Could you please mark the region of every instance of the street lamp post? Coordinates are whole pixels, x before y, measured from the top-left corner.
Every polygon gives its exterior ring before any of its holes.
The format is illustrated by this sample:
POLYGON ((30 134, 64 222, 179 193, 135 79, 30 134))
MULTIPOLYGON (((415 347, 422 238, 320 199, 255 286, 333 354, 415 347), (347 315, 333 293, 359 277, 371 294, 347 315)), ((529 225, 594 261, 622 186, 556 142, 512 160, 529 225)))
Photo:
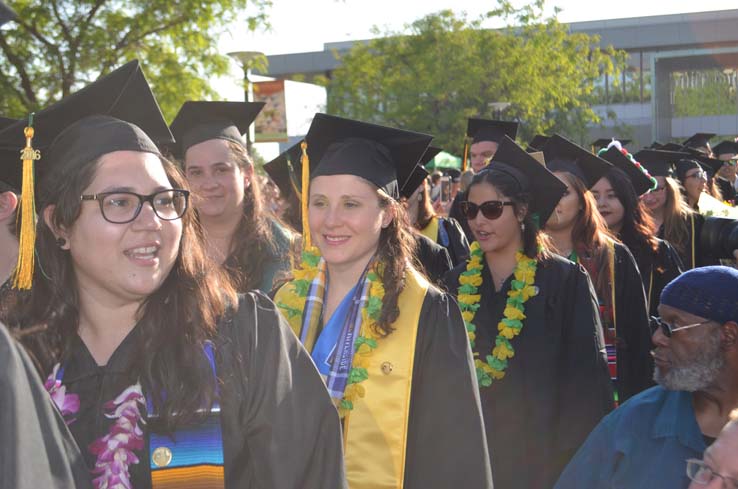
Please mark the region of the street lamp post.
MULTIPOLYGON (((250 102, 252 99, 252 86, 249 78, 250 72, 255 60, 264 58, 265 54, 257 51, 239 51, 235 52, 230 52, 226 54, 239 63, 243 71, 244 95, 245 102, 250 102)), ((252 154, 251 126, 246 133, 246 145, 248 153, 252 154)))
POLYGON ((507 102, 491 102, 487 104, 491 110, 493 119, 500 120, 503 112, 509 107, 510 107, 511 103, 507 102))

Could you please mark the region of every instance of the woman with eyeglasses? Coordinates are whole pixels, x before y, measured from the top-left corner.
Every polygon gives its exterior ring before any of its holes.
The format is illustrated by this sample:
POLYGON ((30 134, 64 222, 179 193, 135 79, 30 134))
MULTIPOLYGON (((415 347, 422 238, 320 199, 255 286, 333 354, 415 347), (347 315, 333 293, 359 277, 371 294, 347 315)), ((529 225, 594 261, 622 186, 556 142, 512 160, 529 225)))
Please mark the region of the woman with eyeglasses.
POLYGON ((450 272, 446 280, 447 287, 456 295, 464 317, 475 360, 495 485, 501 487, 549 488, 588 433, 613 408, 613 392, 607 367, 596 296, 586 272, 582 267, 554 254, 546 237, 539 229, 538 222, 546 222, 566 190, 565 186, 540 163, 509 138, 504 138, 488 168, 474 176, 462 208, 475 238, 469 260, 450 272))
MULTIPOLYGON (((56 349, 45 385, 82 451, 95 487, 127 488, 188 486, 238 488, 310 488, 345 487, 339 421, 314 365, 271 301, 257 292, 238 296, 226 275, 206 257, 201 227, 189 206, 188 184, 176 167, 161 155, 153 140, 171 142, 171 136, 137 62, 132 62, 36 115, 35 132, 53 140, 43 154, 44 177, 38 183, 37 261, 32 286, 12 313, 10 324, 23 328, 43 327, 46 341, 56 349)), ((0 142, 7 135, 24 134, 21 125, 0 133, 0 142)))
POLYGON ((291 251, 296 237, 267 206, 263 199, 261 186, 242 136, 263 107, 262 103, 188 101, 184 104, 170 126, 177 143, 171 146, 175 157, 180 160, 184 173, 193 191, 193 203, 205 233, 208 256, 224 268, 240 292, 257 289, 265 293, 270 292, 279 276, 286 273, 291 267, 291 251))
POLYGON ((588 188, 598 181, 610 168, 609 163, 621 166, 627 171, 640 172, 640 184, 648 187, 652 183, 621 151, 619 144, 601 153, 599 157, 555 134, 544 147, 548 167, 566 186, 566 190, 545 226, 545 230, 551 237, 558 253, 576 263, 582 264, 589 274, 597 294, 600 315, 605 336, 610 372, 615 388, 616 402, 622 402, 652 385, 651 337, 645 298, 641 277, 634 259, 629 250, 609 233, 607 226, 597 210, 597 204, 588 188))
MULTIPOLYGON (((682 272, 683 266, 680 257, 669 243, 654 236, 654 226, 644 204, 639 199, 631 176, 618 168, 612 168, 590 189, 597 203, 597 208, 610 230, 631 252, 638 266, 646 296, 646 303, 650 315, 656 315, 661 290, 682 272)), ((646 191, 641 187, 638 191, 646 191)))
POLYGON ((680 184, 674 169, 674 163, 685 155, 681 153, 648 149, 639 151, 634 157, 642 164, 656 180, 657 184, 656 188, 642 195, 641 199, 653 222, 653 230, 658 238, 665 240, 677 251, 686 270, 701 266, 716 265, 719 261, 710 257, 702 250, 700 236, 705 217, 694 211, 685 200, 680 184))

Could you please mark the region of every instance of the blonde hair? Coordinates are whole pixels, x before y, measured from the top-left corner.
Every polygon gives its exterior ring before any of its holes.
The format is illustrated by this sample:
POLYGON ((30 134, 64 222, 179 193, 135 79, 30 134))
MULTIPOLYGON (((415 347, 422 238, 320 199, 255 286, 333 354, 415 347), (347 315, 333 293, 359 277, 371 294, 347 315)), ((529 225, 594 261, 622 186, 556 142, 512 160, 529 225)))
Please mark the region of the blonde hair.
POLYGON ((671 177, 665 177, 665 189, 666 197, 663 214, 664 218, 663 220, 664 234, 663 239, 672 244, 679 254, 683 255, 689 251, 687 247, 689 239, 689 231, 688 224, 689 218, 694 212, 689 206, 682 193, 680 183, 675 179, 671 177))

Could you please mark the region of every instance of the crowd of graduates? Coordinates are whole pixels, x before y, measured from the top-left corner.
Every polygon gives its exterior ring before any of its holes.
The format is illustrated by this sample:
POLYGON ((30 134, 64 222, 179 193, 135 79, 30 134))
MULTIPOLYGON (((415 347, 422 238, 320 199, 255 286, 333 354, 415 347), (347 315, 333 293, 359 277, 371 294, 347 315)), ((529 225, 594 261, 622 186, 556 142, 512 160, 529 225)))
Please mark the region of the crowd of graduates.
POLYGON ((737 142, 728 140, 710 147, 711 134, 699 134, 682 143, 655 144, 631 153, 626 141, 605 140, 588 150, 557 134, 536 136, 525 148, 517 143, 518 122, 469 119, 463 170, 445 177, 424 168, 439 151, 428 134, 317 113, 304 139, 259 170, 244 139, 263 103, 188 101, 167 125, 138 61, 132 61, 24 120, 0 120, 0 487, 5 488, 453 488, 738 488, 738 222, 728 217, 736 200, 737 142))

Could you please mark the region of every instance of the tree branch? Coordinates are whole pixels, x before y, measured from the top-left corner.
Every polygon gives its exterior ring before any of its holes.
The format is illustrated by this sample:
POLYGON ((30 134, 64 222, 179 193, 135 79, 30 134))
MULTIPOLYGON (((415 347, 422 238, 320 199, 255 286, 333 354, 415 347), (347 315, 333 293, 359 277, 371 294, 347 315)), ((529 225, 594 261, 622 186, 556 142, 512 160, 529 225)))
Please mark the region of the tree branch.
POLYGON ((4 35, 0 31, 0 47, 10 63, 14 66, 18 73, 21 80, 21 86, 25 95, 26 100, 32 105, 37 104, 37 98, 33 89, 30 77, 25 67, 24 61, 10 49, 4 35))
POLYGON ((69 43, 73 42, 72 41, 72 36, 67 25, 63 20, 58 9, 57 0, 50 0, 51 5, 54 16, 58 23, 61 28, 64 39, 69 43))

